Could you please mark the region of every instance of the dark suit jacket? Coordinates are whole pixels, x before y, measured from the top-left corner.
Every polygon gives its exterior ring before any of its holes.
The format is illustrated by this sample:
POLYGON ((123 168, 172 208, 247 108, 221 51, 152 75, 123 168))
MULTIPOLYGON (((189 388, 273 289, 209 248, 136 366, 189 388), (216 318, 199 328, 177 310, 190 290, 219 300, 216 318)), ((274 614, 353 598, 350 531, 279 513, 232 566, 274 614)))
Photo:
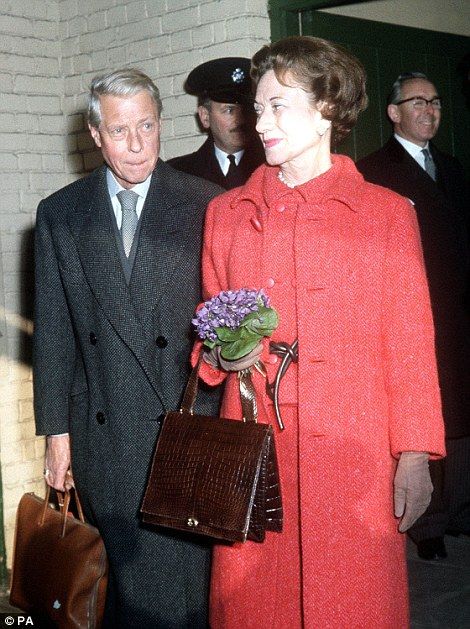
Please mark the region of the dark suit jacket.
POLYGON ((470 315, 468 307, 468 298, 470 259, 468 237, 468 195, 463 170, 458 160, 442 152, 431 144, 431 150, 437 169, 437 182, 432 180, 395 138, 391 138, 382 148, 358 161, 357 167, 368 181, 387 187, 409 198, 414 204, 419 225, 428 278, 436 332, 436 349, 446 431, 447 437, 458 437, 470 434, 470 315))
MULTIPOLYGON (((34 353, 35 414, 38 434, 71 433, 73 474, 88 517, 99 527, 107 548, 111 570, 110 606, 118 615, 107 623, 117 627, 205 627, 209 549, 205 544, 165 531, 141 526, 138 513, 163 412, 178 407, 188 375, 188 357, 193 343, 191 319, 200 298, 200 252, 205 208, 209 200, 221 191, 214 184, 180 173, 159 160, 153 175, 143 211, 136 257, 129 285, 125 281, 114 234, 114 217, 106 185, 105 166, 54 194, 39 204, 36 229, 36 275, 34 353)), ((211 414, 217 410, 217 391, 199 394, 199 411, 211 414)))
POLYGON ((213 139, 210 136, 197 151, 189 154, 173 158, 167 162, 176 169, 202 178, 222 186, 224 189, 228 189, 243 185, 255 169, 265 161, 265 156, 260 142, 256 141, 246 148, 238 167, 238 181, 235 181, 233 185, 228 186, 226 180, 215 155, 213 139))

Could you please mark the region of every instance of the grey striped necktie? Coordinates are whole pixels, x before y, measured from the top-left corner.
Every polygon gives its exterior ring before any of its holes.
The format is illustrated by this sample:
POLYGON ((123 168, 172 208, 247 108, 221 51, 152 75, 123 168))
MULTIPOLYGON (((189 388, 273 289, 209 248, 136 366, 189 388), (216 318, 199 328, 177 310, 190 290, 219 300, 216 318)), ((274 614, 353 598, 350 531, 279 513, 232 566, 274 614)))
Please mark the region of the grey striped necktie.
POLYGON ((422 151, 424 158, 424 163, 425 169, 429 176, 435 181, 436 179, 436 167, 433 159, 431 155, 429 150, 425 148, 426 149, 422 149, 422 151))
POLYGON ((134 236, 138 222, 138 217, 136 211, 136 207, 139 195, 131 190, 122 190, 116 195, 121 205, 122 211, 121 236, 126 257, 128 257, 132 247, 134 236))

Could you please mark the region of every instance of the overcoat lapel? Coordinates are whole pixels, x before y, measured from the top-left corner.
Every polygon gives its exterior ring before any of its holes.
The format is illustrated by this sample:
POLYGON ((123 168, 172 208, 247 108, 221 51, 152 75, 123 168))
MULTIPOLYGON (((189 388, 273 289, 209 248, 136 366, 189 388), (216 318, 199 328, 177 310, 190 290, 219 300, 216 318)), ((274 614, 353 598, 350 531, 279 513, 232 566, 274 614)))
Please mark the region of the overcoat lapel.
POLYGON ((187 206, 182 208, 182 203, 175 198, 175 192, 178 188, 178 182, 172 180, 179 179, 178 174, 160 160, 153 175, 142 216, 142 222, 136 257, 129 287, 132 300, 139 318, 147 331, 153 324, 153 313, 166 291, 177 290, 172 279, 186 248, 181 244, 186 240, 189 246, 194 219, 193 214, 187 206), (181 243, 175 247, 175 242, 181 243), (184 232, 188 235, 185 239, 184 232))
POLYGON ((439 195, 440 191, 438 183, 434 182, 430 176, 422 169, 416 161, 400 144, 395 138, 391 138, 385 146, 389 154, 392 161, 400 165, 403 170, 404 181, 411 182, 416 188, 417 195, 426 197, 439 195))
POLYGON ((211 136, 204 143, 200 149, 200 153, 199 160, 201 164, 201 176, 210 180, 224 188, 226 185, 225 177, 221 169, 218 161, 215 155, 214 145, 211 136))
POLYGON ((141 321, 132 302, 130 291, 126 284, 115 241, 112 217, 105 176, 106 168, 103 167, 90 177, 89 194, 84 196, 69 219, 69 224, 77 246, 83 270, 93 294, 111 324, 123 341, 127 344, 138 360, 161 401, 165 405, 154 374, 154 357, 152 352, 153 346, 145 332, 141 321))
POLYGON ((448 159, 430 142, 430 147, 431 153, 437 168, 437 184, 440 190, 449 198, 452 194, 453 180, 448 168, 448 159))

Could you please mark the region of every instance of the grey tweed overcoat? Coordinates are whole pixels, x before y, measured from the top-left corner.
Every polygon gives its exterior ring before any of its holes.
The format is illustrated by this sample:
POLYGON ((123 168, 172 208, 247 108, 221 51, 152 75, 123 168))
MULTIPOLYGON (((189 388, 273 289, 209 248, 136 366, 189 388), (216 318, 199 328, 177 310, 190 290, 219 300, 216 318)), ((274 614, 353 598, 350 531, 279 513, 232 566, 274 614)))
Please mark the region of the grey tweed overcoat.
MULTIPOLYGON (((137 251, 129 286, 125 280, 115 238, 114 218, 107 188, 104 166, 43 200, 38 207, 35 243, 35 272, 34 393, 37 434, 71 433, 72 470, 87 517, 101 529, 110 561, 110 583, 106 617, 108 627, 203 627, 206 623, 207 582, 210 565, 210 548, 206 542, 140 524, 139 509, 163 412, 178 407, 188 375, 188 357, 193 341, 190 320, 200 299, 200 249, 206 203, 221 190, 211 183, 177 171, 159 159, 153 175, 142 214, 137 251)), ((217 409, 217 391, 203 392, 198 397, 199 412, 213 414, 217 409)))

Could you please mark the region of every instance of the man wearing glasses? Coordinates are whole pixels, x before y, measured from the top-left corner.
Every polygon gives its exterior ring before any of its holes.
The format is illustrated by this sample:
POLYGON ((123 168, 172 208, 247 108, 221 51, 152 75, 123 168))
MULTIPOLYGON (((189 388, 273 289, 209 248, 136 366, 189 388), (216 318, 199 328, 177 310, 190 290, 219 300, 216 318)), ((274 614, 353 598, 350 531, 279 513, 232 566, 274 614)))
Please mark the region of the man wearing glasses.
POLYGON ((357 166, 367 181, 387 187, 410 199, 415 208, 419 225, 433 311, 436 340, 436 351, 446 433, 447 459, 429 462, 434 488, 433 497, 428 509, 408 532, 417 546, 419 556, 427 561, 447 557, 444 534, 470 534, 470 325, 469 284, 470 262, 468 225, 469 201, 462 165, 455 158, 439 150, 431 141, 437 133, 441 119, 442 101, 435 86, 423 73, 409 72, 400 75, 393 85, 388 101, 387 113, 393 127, 393 137, 379 150, 358 161, 357 166))

